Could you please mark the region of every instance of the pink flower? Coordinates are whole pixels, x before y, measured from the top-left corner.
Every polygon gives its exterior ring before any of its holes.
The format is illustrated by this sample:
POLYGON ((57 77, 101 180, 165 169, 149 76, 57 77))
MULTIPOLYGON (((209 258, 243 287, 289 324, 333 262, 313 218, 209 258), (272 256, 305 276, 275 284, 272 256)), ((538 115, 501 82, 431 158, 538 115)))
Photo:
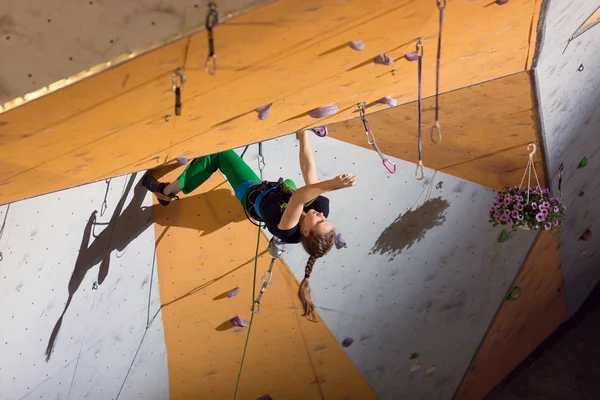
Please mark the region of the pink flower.
POLYGON ((544 226, 545 230, 550 230, 552 228, 552 224, 549 222, 547 222, 544 226))
POLYGON ((538 213, 536 216, 536 220, 539 222, 543 222, 545 220, 546 216, 542 213, 538 213))

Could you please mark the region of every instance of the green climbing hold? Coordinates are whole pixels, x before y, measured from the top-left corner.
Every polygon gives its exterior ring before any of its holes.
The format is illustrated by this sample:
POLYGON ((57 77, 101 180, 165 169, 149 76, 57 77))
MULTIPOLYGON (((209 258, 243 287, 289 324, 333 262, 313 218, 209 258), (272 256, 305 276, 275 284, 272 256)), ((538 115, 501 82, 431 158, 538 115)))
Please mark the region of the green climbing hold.
POLYGON ((513 288, 508 296, 508 300, 517 300, 520 296, 522 292, 520 287, 517 286, 513 288))
POLYGON ((419 353, 417 352, 415 352, 411 354, 410 359, 413 360, 419 357, 419 353))
POLYGON ((509 238, 509 234, 507 230, 505 229, 503 229, 498 238, 498 242, 501 243, 502 243, 508 240, 509 238))
POLYGON ((583 197, 585 193, 583 192, 585 191, 581 191, 579 194, 579 197, 583 197))
POLYGON ((588 158, 584 156, 582 160, 580 162, 577 167, 577 169, 585 168, 587 166, 588 162, 588 158))

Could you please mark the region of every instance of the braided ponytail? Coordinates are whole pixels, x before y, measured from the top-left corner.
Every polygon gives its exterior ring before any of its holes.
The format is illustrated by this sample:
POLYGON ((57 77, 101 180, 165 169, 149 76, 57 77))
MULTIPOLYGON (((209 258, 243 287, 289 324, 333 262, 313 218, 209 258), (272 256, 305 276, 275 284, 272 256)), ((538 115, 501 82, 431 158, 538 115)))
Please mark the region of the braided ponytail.
POLYGON ((313 271, 313 267, 317 259, 327 254, 331 249, 335 243, 336 233, 332 228, 329 232, 323 233, 315 233, 311 232, 308 236, 302 238, 302 244, 305 250, 310 256, 305 267, 305 275, 299 287, 298 296, 302 305, 303 311, 302 315, 307 317, 311 321, 316 322, 315 306, 311 297, 311 291, 308 280, 313 271))

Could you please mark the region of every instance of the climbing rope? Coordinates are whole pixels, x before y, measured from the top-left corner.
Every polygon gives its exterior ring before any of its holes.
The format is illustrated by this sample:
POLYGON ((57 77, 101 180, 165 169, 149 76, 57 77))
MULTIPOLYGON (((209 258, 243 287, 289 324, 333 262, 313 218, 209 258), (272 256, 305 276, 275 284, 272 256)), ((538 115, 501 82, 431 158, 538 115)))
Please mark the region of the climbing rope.
POLYGON ((214 75, 216 72, 216 58, 214 46, 213 29, 218 23, 218 13, 216 4, 213 2, 208 3, 209 10, 207 14, 205 26, 208 33, 208 41, 209 53, 206 60, 205 65, 205 69, 209 74, 214 75), (212 59, 212 68, 210 62, 212 59))
POLYGON ((424 168, 422 158, 422 91, 421 87, 422 75, 422 59, 424 51, 422 43, 420 38, 418 38, 416 46, 416 51, 418 58, 418 164, 416 169, 415 176, 417 180, 422 180, 424 177, 424 168))
POLYGON ((541 188, 541 186, 535 168, 533 157, 536 152, 536 144, 533 142, 527 146, 527 150, 533 149, 529 154, 528 162, 521 182, 518 189, 521 189, 524 182, 525 176, 529 175, 528 176, 527 197, 527 205, 529 202, 530 191, 531 185, 531 175, 532 169, 537 183, 537 188, 541 188))
POLYGON ((368 144, 373 146, 376 151, 380 157, 385 168, 393 175, 396 171, 396 164, 384 156, 376 142, 375 137, 369 126, 366 118, 366 114, 365 109, 366 103, 362 102, 357 104, 358 105, 360 117, 363 123, 368 144))
POLYGON ((440 64, 441 52, 442 34, 443 22, 444 10, 446 6, 446 0, 437 0, 437 4, 439 11, 439 23, 438 46, 437 50, 436 73, 436 92, 435 99, 436 103, 435 108, 435 124, 432 128, 430 134, 430 138, 433 143, 441 144, 442 140, 442 132, 439 120, 439 88, 440 64), (434 130, 437 131, 438 138, 437 143, 434 139, 434 135, 433 134, 434 130))

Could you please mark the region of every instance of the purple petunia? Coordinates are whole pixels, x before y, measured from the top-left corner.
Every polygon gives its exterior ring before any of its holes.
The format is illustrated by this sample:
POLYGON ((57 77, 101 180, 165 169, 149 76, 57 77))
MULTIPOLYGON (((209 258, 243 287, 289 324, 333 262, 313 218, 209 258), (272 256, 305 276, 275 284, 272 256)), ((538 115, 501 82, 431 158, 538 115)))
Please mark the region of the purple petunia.
POLYGON ((554 206, 554 212, 559 212, 559 207, 558 206, 554 206))
POLYGON ((538 206, 536 202, 532 202, 531 205, 532 209, 535 209, 533 210, 537 209, 538 206))
POLYGON ((516 199, 517 201, 522 202, 524 200, 523 196, 517 196, 516 199))
POLYGON ((539 222, 543 222, 545 219, 545 215, 542 213, 538 213, 536 216, 536 220, 539 222))
POLYGON ((518 216, 518 220, 521 221, 525 220, 524 219, 524 218, 523 214, 519 214, 518 216))
POLYGON ((518 211, 522 211, 524 207, 523 206, 522 204, 517 204, 515 207, 518 211))
POLYGON ((549 222, 544 225, 545 230, 550 230, 552 228, 552 224, 549 222))
POLYGON ((550 205, 547 201, 545 201, 542 203, 542 207, 546 209, 547 209, 551 206, 550 205))
POLYGON ((503 217, 496 215, 495 217, 495 221, 496 223, 500 223, 503 222, 503 217))
POLYGON ((512 218, 514 219, 518 219, 519 213, 517 210, 513 210, 512 214, 512 218))
POLYGON ((508 194, 504 199, 503 201, 505 205, 509 205, 511 201, 511 198, 508 194))

